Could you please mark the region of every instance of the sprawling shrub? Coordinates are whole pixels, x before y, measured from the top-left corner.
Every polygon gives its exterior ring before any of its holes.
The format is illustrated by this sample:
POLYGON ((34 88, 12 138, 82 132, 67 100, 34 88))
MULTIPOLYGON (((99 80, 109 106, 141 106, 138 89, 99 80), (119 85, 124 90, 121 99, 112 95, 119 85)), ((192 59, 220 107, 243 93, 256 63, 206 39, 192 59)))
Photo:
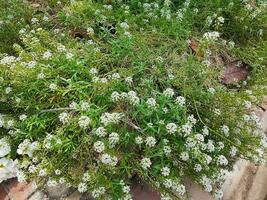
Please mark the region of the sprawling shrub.
MULTIPOLYGON (((264 163, 263 154, 267 143, 267 139, 261 128, 261 122, 252 110, 253 106, 258 104, 266 89, 264 81, 260 81, 259 75, 265 68, 260 50, 255 51, 254 59, 250 59, 244 52, 235 47, 230 39, 232 20, 227 21, 230 25, 224 25, 223 17, 219 18, 226 38, 222 37, 220 30, 209 28, 203 32, 194 32, 193 27, 199 28, 200 21, 207 8, 197 1, 175 2, 148 2, 130 1, 129 4, 120 2, 109 4, 95 3, 88 1, 74 1, 61 7, 56 17, 44 18, 40 16, 32 19, 29 25, 19 31, 21 44, 14 45, 17 57, 2 53, 0 63, 0 122, 1 138, 0 145, 1 181, 16 175, 20 181, 38 177, 50 186, 62 183, 77 187, 80 192, 91 192, 96 199, 131 199, 130 186, 134 178, 148 183, 162 194, 162 199, 178 199, 185 195, 184 177, 188 177, 218 198, 222 197, 221 187, 226 173, 230 170, 237 159, 242 158, 250 160, 258 164, 264 163), (221 84, 220 78, 221 66, 213 62, 212 52, 222 53, 220 49, 239 56, 250 64, 252 69, 251 76, 249 80, 230 86, 221 84), (198 37, 198 49, 193 48, 195 54, 188 47, 189 39, 193 36, 198 37), (57 24, 54 29, 46 29, 43 23, 57 24), (197 20, 198 12, 202 17, 197 20)), ((246 9, 249 3, 234 1, 231 6, 246 9)), ((225 4, 217 4, 210 0, 208 6, 219 8, 225 4)), ((259 3, 254 9, 263 10, 264 5, 259 3)), ((219 15, 212 15, 217 19, 219 15)), ((262 37, 255 40, 262 41, 262 37)))

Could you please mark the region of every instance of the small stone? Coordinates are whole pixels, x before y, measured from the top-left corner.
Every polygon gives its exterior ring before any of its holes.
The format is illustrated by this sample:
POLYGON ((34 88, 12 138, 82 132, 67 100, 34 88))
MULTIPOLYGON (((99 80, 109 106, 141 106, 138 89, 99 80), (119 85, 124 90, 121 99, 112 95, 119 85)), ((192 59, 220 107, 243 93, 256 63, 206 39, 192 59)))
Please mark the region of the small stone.
POLYGON ((46 195, 41 191, 37 191, 29 197, 28 200, 43 200, 47 199, 46 195))
POLYGON ((68 187, 64 184, 58 184, 57 186, 53 187, 48 187, 48 186, 44 189, 46 192, 49 198, 56 199, 61 199, 59 198, 67 196, 73 192, 73 188, 68 187))
POLYGON ((80 200, 82 196, 82 194, 77 191, 75 191, 75 192, 68 196, 69 197, 62 198, 62 200, 80 200))

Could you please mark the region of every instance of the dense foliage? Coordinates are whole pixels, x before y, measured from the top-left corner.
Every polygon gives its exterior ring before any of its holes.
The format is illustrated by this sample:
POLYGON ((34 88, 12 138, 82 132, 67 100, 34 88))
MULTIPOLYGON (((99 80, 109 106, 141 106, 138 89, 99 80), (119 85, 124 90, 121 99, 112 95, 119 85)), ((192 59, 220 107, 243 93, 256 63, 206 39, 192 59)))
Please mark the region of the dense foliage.
POLYGON ((263 155, 267 142, 260 120, 253 110, 267 91, 266 78, 266 33, 267 5, 262 1, 237 0, 135 1, 119 1, 98 2, 86 0, 56 2, 51 0, 41 4, 11 0, 0 4, 0 10, 5 11, 6 3, 10 5, 9 10, 0 16, 0 52, 0 146, 0 181, 16 176, 21 181, 38 177, 50 186, 62 183, 75 187, 81 192, 89 192, 97 199, 131 199, 130 189, 131 183, 135 180, 148 183, 160 192, 163 199, 177 199, 187 196, 183 180, 188 177, 219 199, 223 196, 221 188, 226 173, 231 170, 236 160, 240 158, 248 159, 258 164, 264 164, 263 155), (221 74, 229 64, 237 62, 240 66, 249 64, 250 74, 247 80, 222 85, 221 74))

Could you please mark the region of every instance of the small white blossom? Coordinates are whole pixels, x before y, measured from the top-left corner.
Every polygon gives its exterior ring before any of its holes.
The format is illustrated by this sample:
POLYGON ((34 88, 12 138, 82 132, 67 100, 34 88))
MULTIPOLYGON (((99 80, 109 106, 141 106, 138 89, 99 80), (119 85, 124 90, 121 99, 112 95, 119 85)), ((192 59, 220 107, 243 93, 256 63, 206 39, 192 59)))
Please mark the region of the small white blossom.
POLYGON ((161 169, 161 174, 164 176, 169 176, 170 172, 170 168, 166 166, 161 169))
POLYGON ((150 136, 146 138, 145 142, 148 147, 150 147, 150 148, 155 146, 156 144, 156 139, 154 137, 150 136))
POLYGON ((149 169, 152 163, 150 159, 151 158, 143 158, 141 161, 141 167, 145 170, 149 169))
POLYGON ((163 95, 167 97, 173 97, 174 95, 174 90, 171 88, 167 88, 167 89, 163 91, 163 95))
POLYGON ((98 141, 94 143, 93 147, 96 152, 100 153, 104 151, 105 150, 105 146, 103 142, 102 141, 98 141))
POLYGON ((81 128, 86 129, 89 125, 91 121, 91 119, 87 116, 81 116, 79 119, 78 124, 81 128))

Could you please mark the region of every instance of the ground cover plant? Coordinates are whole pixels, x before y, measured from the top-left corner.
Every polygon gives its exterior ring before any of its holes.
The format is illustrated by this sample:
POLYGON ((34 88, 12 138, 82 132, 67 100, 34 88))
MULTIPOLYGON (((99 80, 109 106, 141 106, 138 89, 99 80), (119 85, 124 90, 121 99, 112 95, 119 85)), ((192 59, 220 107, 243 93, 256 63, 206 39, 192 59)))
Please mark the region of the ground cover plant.
POLYGON ((215 0, 159 1, 49 1, 44 2, 32 1, 10 1, 0 4, 0 9, 4 10, 8 4, 11 11, 0 16, 1 24, 0 36, 2 47, 0 57, 0 181, 17 176, 20 182, 37 178, 51 187, 63 183, 76 188, 81 192, 87 192, 97 199, 131 199, 130 186, 136 181, 148 183, 159 192, 163 200, 187 198, 184 179, 189 178, 219 199, 223 196, 221 188, 225 176, 237 159, 243 158, 258 164, 264 164, 263 154, 267 143, 267 139, 262 130, 261 121, 253 111, 267 91, 266 78, 266 32, 267 6, 264 1, 215 0), (29 13, 20 7, 29 7, 29 13), (16 25, 17 18, 21 18, 21 23, 16 25), (9 27, 13 35, 9 35, 9 27))

